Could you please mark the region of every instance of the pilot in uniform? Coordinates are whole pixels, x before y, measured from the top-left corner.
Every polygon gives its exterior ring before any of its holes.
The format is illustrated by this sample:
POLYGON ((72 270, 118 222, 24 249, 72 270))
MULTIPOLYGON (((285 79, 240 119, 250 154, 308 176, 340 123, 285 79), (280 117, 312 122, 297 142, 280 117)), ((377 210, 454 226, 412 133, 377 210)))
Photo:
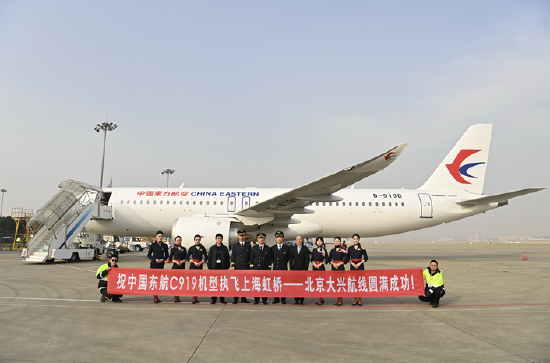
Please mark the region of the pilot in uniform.
MULTIPOLYGON (((187 252, 186 248, 181 245, 182 239, 180 235, 175 238, 175 244, 172 248, 167 262, 171 260, 173 261, 172 269, 185 269, 185 265, 187 257, 187 252)), ((181 302, 180 297, 178 296, 174 296, 174 303, 181 302)))
MULTIPOLYGON (((345 271, 345 265, 348 261, 348 253, 346 249, 341 245, 341 237, 335 237, 334 239, 335 247, 330 252, 327 257, 327 263, 332 263, 332 271, 345 271)), ((334 305, 341 306, 343 302, 343 298, 339 297, 337 303, 334 305)))
MULTIPOLYGON (((158 230, 156 236, 155 241, 151 243, 147 257, 151 260, 150 265, 150 269, 164 269, 165 261, 169 258, 168 246, 162 242, 164 236, 162 231, 158 230)), ((161 302, 158 297, 158 295, 154 295, 154 302, 159 303, 161 302)))
MULTIPOLYGON (((238 234, 239 242, 235 243, 231 248, 231 269, 238 270, 249 270, 250 264, 251 251, 251 247, 250 243, 245 241, 246 237, 246 231, 242 229, 237 232, 238 234)), ((250 303, 245 297, 241 297, 241 303, 250 303)), ((238 304, 238 297, 234 297, 233 304, 238 304)))
MULTIPOLYGON (((296 246, 290 247, 290 258, 289 262, 290 266, 290 270, 299 270, 306 271, 309 269, 310 257, 310 252, 308 248, 303 245, 303 236, 296 236, 296 246)), ((304 305, 304 297, 295 297, 295 304, 304 305)))
MULTIPOLYGON (((251 254, 250 265, 251 269, 256 270, 270 270, 273 258, 271 248, 265 244, 265 240, 266 236, 264 233, 257 233, 257 239, 258 243, 253 246, 251 254)), ((262 301, 264 305, 268 305, 268 297, 262 297, 262 301)), ((254 297, 254 304, 258 304, 260 299, 259 297, 254 297)))
MULTIPOLYGON (((278 231, 275 233, 276 241, 277 243, 272 247, 273 257, 273 270, 288 270, 288 264, 290 256, 290 246, 283 244, 284 234, 282 231, 278 231)), ((286 296, 281 298, 274 298, 273 304, 279 303, 286 304, 286 296)))

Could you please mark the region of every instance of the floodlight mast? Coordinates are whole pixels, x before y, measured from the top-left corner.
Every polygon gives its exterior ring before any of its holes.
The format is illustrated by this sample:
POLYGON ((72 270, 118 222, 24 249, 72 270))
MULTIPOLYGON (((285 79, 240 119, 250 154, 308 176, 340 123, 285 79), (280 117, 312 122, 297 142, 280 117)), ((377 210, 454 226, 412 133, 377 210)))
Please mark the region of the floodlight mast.
POLYGON ((5 189, 1 189, 0 192, 2 193, 2 197, 0 207, 0 217, 4 216, 3 215, 3 207, 4 193, 8 191, 5 189))
POLYGON ((107 131, 113 131, 119 126, 111 122, 103 122, 105 123, 97 124, 97 126, 93 129, 97 132, 104 131, 103 150, 102 161, 101 165, 100 184, 100 188, 102 188, 103 181, 104 167, 105 155, 106 139, 106 135, 107 131))
POLYGON ((162 171, 163 176, 165 173, 167 176, 167 189, 169 186, 169 176, 174 173, 175 173, 175 170, 173 169, 166 169, 162 171))

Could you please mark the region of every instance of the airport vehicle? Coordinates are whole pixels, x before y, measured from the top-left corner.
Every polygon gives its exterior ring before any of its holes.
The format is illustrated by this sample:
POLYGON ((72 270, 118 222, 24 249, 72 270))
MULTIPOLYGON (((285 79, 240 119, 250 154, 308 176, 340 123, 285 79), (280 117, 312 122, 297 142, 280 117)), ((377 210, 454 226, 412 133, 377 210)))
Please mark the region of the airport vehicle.
POLYGON ((124 237, 124 241, 127 245, 127 246, 130 251, 135 251, 137 252, 142 251, 148 247, 147 241, 143 240, 142 238, 136 237, 124 237))
POLYGON ((492 129, 491 124, 479 124, 470 127, 426 182, 419 189, 361 189, 347 188, 359 181, 387 167, 401 155, 407 144, 401 144, 371 159, 294 189, 262 188, 108 188, 98 191, 100 208, 107 207, 111 216, 102 215, 94 218, 85 226, 89 230, 101 234, 153 236, 159 229, 172 236, 182 236, 184 246, 192 246, 195 233, 203 236, 203 243, 207 248, 214 243, 216 233, 223 233, 225 241, 231 245, 237 241, 237 230, 243 228, 248 232, 248 240, 260 231, 267 234, 267 244, 274 243, 274 231, 282 229, 287 239, 294 239, 298 234, 310 239, 320 235, 330 237, 337 235, 348 237, 353 233, 359 233, 363 237, 372 237, 396 234, 429 227, 458 220, 507 205, 509 199, 538 191, 545 188, 531 188, 493 195, 483 195, 483 189, 492 129))

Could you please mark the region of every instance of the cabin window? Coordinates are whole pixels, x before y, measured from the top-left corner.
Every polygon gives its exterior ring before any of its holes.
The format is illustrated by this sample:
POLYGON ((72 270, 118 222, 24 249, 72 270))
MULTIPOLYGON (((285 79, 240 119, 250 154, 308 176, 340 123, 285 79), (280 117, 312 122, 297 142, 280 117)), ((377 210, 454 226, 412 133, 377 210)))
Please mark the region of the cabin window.
POLYGON ((206 205, 209 205, 209 201, 206 201, 206 205))
POLYGON ((123 202, 125 201, 121 200, 121 204, 125 203, 123 202))
POLYGON ((180 201, 180 205, 184 204, 183 203, 183 201, 180 201))
POLYGON ((187 200, 186 205, 189 205, 189 201, 188 202, 187 200))
POLYGON ((322 202, 322 205, 325 206, 325 202, 322 202))
POLYGON ((213 201, 213 205, 216 205, 216 201, 213 201))
POLYGON ((196 205, 196 201, 193 201, 193 205, 196 205))
POLYGON ((136 204, 136 200, 135 201, 134 199, 133 204, 136 204))
POLYGON ((159 204, 162 205, 163 203, 163 201, 160 201, 159 204))
POLYGON ((127 204, 130 204, 130 200, 129 201, 128 199, 127 204))
POLYGON ((357 202, 354 203, 356 204, 354 205, 359 206, 359 203, 357 202))
POLYGON ((378 207, 379 205, 379 203, 377 202, 375 202, 375 206, 378 207))
POLYGON ((369 202, 369 207, 372 206, 372 202, 369 202))
POLYGON ((329 206, 332 206, 332 202, 329 202, 329 206))
POLYGON ((385 202, 382 202, 382 206, 385 206, 385 202))
MULTIPOLYGON (((173 205, 176 205, 176 201, 173 201, 173 205)), ((181 202, 180 201, 180 203, 181 203, 181 202)))
POLYGON ((150 203, 150 201, 148 199, 146 203, 148 206, 150 203))
POLYGON ((156 205, 156 201, 157 200, 153 201, 153 204, 156 205))
POLYGON ((234 203, 233 201, 230 201, 230 202, 231 207, 234 203))
POLYGON ((222 202, 221 200, 220 205, 223 205, 223 201, 222 202))
POLYGON ((365 206, 365 202, 362 202, 362 206, 364 207, 365 206))
POLYGON ((403 203, 402 201, 401 206, 404 206, 404 202, 403 203))
POLYGON ((319 202, 316 202, 315 205, 318 206, 319 206, 319 202))
POLYGON ((352 206, 352 202, 349 202, 349 206, 352 206))
POLYGON ((198 204, 203 205, 203 201, 199 201, 201 202, 198 204))
POLYGON ((390 203, 389 201, 388 206, 392 206, 391 201, 390 203))
POLYGON ((143 200, 141 200, 140 203, 141 206, 143 204, 143 200))
POLYGON ((335 206, 339 206, 339 203, 338 202, 334 203, 337 205, 335 206))

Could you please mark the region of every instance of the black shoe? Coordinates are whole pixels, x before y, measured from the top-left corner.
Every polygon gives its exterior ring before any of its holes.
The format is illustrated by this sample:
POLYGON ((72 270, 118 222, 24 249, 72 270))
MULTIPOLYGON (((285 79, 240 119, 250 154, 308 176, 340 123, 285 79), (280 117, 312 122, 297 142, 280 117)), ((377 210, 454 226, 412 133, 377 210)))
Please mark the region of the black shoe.
POLYGON ((260 303, 255 301, 255 302, 252 304, 257 305, 260 303))
POLYGON ((293 304, 298 305, 301 303, 297 301, 293 304))
POLYGON ((304 305, 304 301, 302 301, 298 304, 303 305, 304 305))
POLYGON ((251 302, 246 299, 243 300, 241 300, 241 303, 247 303, 247 304, 251 302))
POLYGON ((120 298, 119 297, 115 297, 111 300, 114 302, 120 303, 122 302, 120 298))
POLYGON ((358 305, 358 303, 356 302, 351 305, 354 306, 358 305))
POLYGON ((235 300, 231 303, 234 304, 238 304, 238 300, 235 300))
POLYGON ((315 304, 320 306, 323 305, 324 305, 324 299, 321 303, 317 302, 315 304))
POLYGON ((273 302, 273 304, 276 304, 280 302, 280 299, 276 298, 275 298, 273 302))
POLYGON ((337 306, 342 306, 342 304, 336 303, 336 304, 333 305, 337 306))
POLYGON ((108 298, 104 295, 102 295, 100 299, 100 302, 104 302, 108 301, 108 298))
POLYGON ((433 303, 432 308, 438 308, 439 305, 438 304, 434 304, 433 303))
POLYGON ((282 300, 282 304, 286 304, 287 303, 286 300, 282 300))
POLYGON ((216 302, 215 301, 211 301, 211 304, 216 304, 216 302))
POLYGON ((268 305, 268 302, 263 302, 264 305, 268 305))

